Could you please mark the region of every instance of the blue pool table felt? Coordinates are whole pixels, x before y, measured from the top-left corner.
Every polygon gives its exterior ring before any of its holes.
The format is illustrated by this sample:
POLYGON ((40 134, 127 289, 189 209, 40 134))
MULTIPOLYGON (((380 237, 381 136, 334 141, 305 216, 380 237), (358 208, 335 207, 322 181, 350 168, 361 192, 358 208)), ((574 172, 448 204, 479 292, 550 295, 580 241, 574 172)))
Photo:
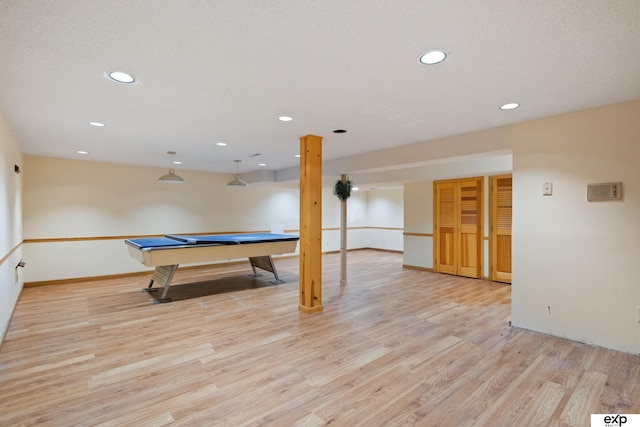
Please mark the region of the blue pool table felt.
POLYGON ((126 239, 125 242, 140 249, 179 247, 187 247, 197 245, 229 245, 242 244, 261 243, 282 241, 299 240, 298 236, 293 235, 266 233, 246 233, 242 234, 212 235, 165 235, 164 237, 152 238, 144 238, 126 239))

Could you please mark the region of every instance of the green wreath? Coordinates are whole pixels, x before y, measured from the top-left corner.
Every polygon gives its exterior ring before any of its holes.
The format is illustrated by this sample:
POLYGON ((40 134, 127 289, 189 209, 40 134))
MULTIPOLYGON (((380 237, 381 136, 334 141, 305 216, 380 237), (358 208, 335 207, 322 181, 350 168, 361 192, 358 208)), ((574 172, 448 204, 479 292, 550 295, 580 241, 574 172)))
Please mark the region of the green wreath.
POLYGON ((352 188, 352 182, 348 179, 344 182, 341 180, 337 180, 334 187, 333 192, 341 201, 346 201, 350 196, 352 188))

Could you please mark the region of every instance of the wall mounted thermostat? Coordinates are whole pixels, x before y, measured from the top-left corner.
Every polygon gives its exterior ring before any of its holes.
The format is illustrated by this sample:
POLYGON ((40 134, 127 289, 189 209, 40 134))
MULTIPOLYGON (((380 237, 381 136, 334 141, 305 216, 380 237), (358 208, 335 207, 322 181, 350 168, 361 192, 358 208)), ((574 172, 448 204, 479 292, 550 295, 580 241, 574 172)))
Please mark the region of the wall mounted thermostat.
POLYGON ((622 182, 612 182, 610 183, 602 183, 588 184, 587 191, 587 201, 607 201, 622 200, 622 182))

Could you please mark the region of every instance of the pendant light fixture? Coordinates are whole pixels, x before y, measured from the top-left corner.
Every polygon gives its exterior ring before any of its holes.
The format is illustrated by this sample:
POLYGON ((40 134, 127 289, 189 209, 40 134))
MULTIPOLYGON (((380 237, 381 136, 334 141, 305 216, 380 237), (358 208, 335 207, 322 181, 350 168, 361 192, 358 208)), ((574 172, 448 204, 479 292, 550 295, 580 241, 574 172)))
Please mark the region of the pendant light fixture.
POLYGON ((235 179, 227 183, 227 187, 236 188, 240 188, 247 187, 248 183, 244 181, 239 178, 239 164, 242 160, 234 160, 236 163, 236 175, 235 179))
MULTIPOLYGON (((184 179, 175 173, 174 169, 170 169, 168 174, 162 176, 158 178, 158 181, 162 183, 183 183, 184 179)), ((167 151, 167 154, 171 156, 176 154, 176 152, 174 151, 167 151)))
POLYGON ((158 178, 158 181, 164 183, 183 183, 184 179, 178 175, 174 173, 174 169, 170 169, 168 174, 162 176, 158 178))

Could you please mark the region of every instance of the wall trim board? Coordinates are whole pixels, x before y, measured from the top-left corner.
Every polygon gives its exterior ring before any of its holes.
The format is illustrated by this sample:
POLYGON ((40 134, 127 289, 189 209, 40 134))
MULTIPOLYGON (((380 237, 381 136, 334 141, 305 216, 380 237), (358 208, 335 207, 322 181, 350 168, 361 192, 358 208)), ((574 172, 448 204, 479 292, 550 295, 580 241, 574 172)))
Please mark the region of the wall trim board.
POLYGON ((14 304, 10 314, 8 318, 7 326, 4 331, 4 332, 0 338, 0 351, 2 348, 2 346, 5 340, 10 328, 10 326, 12 322, 15 311, 19 302, 19 300, 22 294, 22 292, 21 292, 15 304, 14 304))
MULTIPOLYGON (((403 268, 414 270, 436 273, 432 268, 403 264, 402 267, 403 268)), ((475 280, 491 281, 488 277, 484 276, 477 279, 475 280)), ((494 283, 498 283, 506 285, 511 286, 511 284, 502 282, 497 282, 493 281, 494 283)), ((440 274, 447 274, 445 273, 437 273, 440 274)), ((459 276, 457 277, 461 277, 463 276, 459 276)))
POLYGON ((411 265, 405 264, 403 264, 402 267, 403 268, 414 270, 430 272, 434 272, 433 268, 424 267, 411 265))
POLYGON ((25 282, 23 286, 26 288, 61 285, 96 280, 116 279, 124 277, 146 275, 151 274, 154 270, 146 270, 148 271, 143 271, 127 273, 123 273, 107 275, 97 276, 83 277, 64 279, 60 279, 43 281, 25 282))
MULTIPOLYGON (((369 247, 360 247, 362 248, 358 248, 348 249, 347 252, 361 251, 364 250, 375 251, 393 253, 398 253, 402 254, 404 252, 399 250, 384 249, 369 247)), ((330 251, 323 251, 324 256, 325 255, 330 254, 339 254, 341 250, 334 250, 330 251)))
MULTIPOLYGON (((16 300, 7 319, 6 327, 5 327, 4 331, 0 337, 0 350, 4 342, 10 327, 18 302, 22 294, 22 289, 21 289, 17 296, 16 300)), ((22 246, 23 242, 19 242, 19 243, 9 250, 5 255, 0 258, 0 266, 7 262, 16 251, 22 246)))
MULTIPOLYGON (((375 228, 377 227, 361 226, 354 226, 352 227, 347 227, 348 230, 364 229, 375 228)), ((342 229, 339 227, 328 227, 326 228, 322 228, 322 231, 338 231, 342 229)))
POLYGON ((403 236, 407 236, 422 237, 433 237, 433 234, 431 233, 423 233, 407 232, 403 232, 403 236))
POLYGON ((25 241, 22 241, 15 246, 6 254, 2 257, 0 259, 0 265, 1 265, 8 260, 11 256, 24 242, 25 241))

